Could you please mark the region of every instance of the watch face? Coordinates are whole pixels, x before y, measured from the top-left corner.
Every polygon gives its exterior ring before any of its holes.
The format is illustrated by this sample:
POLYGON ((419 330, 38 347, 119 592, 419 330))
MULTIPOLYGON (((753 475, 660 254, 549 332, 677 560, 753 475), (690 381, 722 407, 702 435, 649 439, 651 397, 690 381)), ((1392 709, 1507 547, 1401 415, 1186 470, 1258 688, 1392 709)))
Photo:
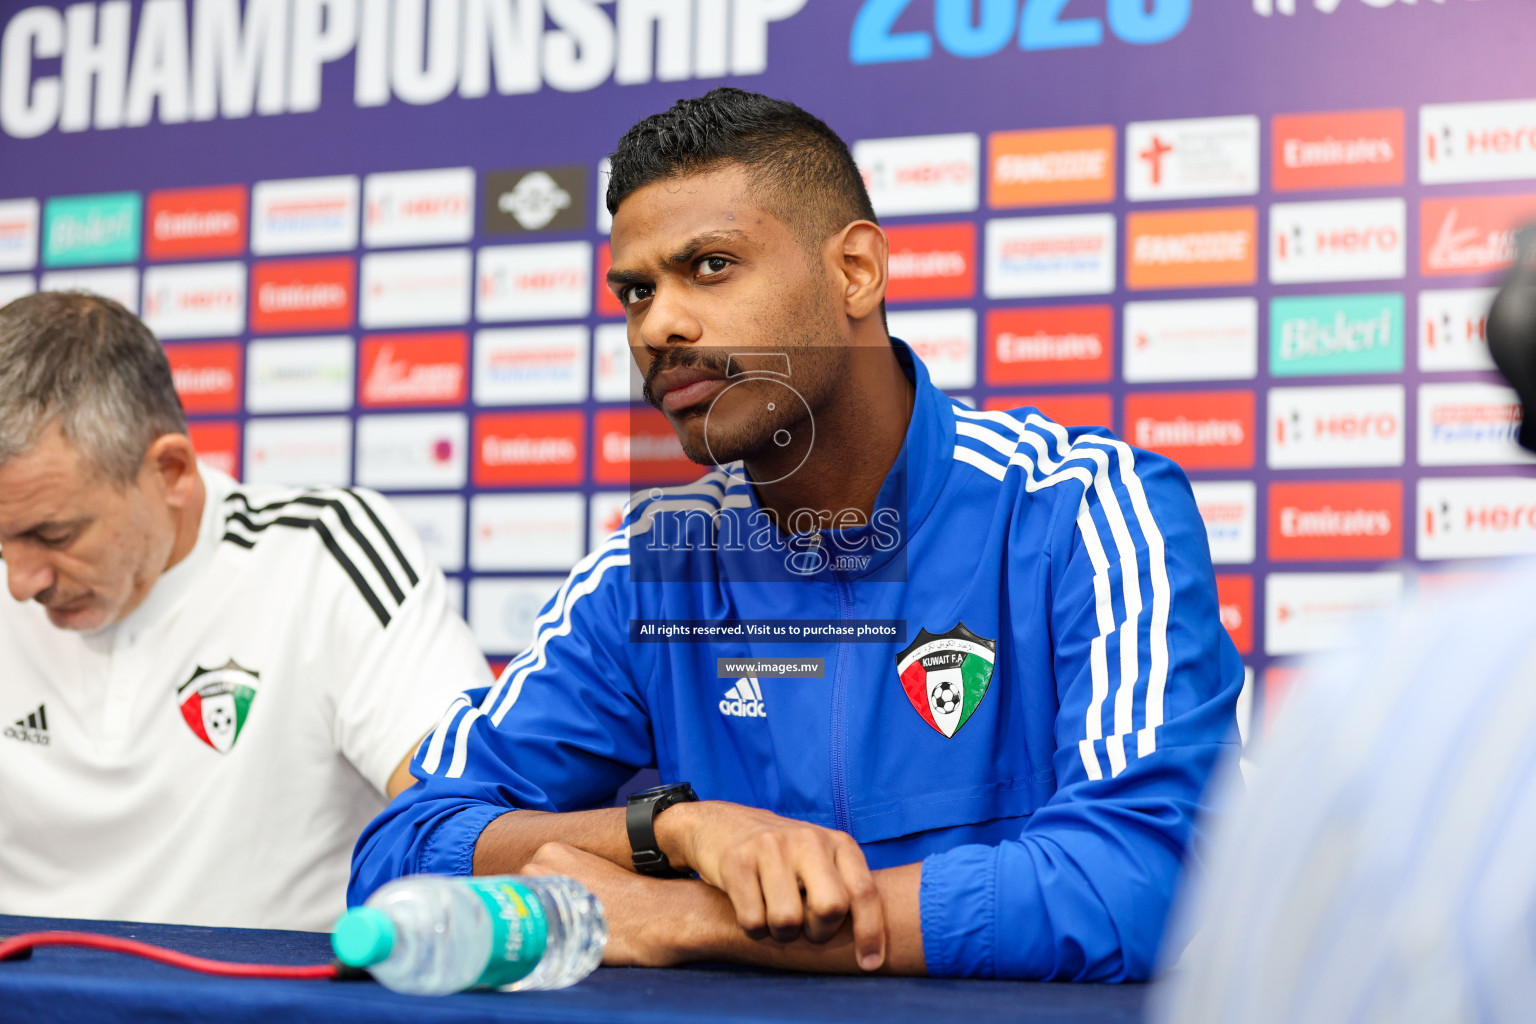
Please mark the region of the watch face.
POLYGON ((628 797, 628 802, 632 803, 646 801, 652 801, 665 796, 673 796, 688 800, 694 800, 698 799, 688 782, 666 784, 633 793, 628 797))

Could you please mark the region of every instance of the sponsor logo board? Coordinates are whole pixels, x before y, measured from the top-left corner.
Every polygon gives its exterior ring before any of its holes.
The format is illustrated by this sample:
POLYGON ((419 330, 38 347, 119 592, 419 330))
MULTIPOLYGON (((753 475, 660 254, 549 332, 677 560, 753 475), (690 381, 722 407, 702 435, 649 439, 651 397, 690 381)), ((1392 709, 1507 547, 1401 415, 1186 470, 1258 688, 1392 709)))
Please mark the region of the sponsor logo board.
POLYGON ((174 385, 184 410, 190 414, 233 412, 240 410, 242 394, 242 350, 238 342, 168 344, 163 347, 171 369, 174 385))
POLYGON ((533 642, 535 621, 543 607, 565 581, 562 576, 509 578, 472 578, 468 585, 469 624, 477 645, 489 654, 518 654, 533 642))
POLYGON ((976 245, 974 223, 930 225, 903 225, 888 227, 889 249, 887 300, 893 302, 945 299, 969 299, 976 294, 976 245))
POLYGON ((1130 123, 1126 129, 1126 196, 1133 201, 1219 197, 1257 194, 1259 183, 1259 119, 1254 115, 1130 123))
POLYGON ((318 412, 345 411, 353 406, 355 349, 352 339, 345 336, 251 340, 247 345, 246 406, 250 413, 318 412))
POLYGON ((1111 378, 1114 329, 1113 307, 1105 305, 988 310, 986 321, 986 380, 991 385, 1046 384, 1107 381, 1111 378))
POLYGON ((470 567, 476 571, 567 571, 583 556, 585 537, 583 527, 586 501, 582 494, 574 492, 535 494, 481 494, 471 498, 469 555, 470 567))
POLYGON ((1418 370, 1428 372, 1494 370, 1495 366, 1488 351, 1486 334, 1487 316, 1497 289, 1483 288, 1421 291, 1418 298, 1418 370))
POLYGON ((1515 230, 1536 220, 1536 195, 1515 195, 1422 200, 1420 217, 1421 271, 1425 276, 1482 275, 1504 270, 1511 266, 1516 255, 1515 230))
POLYGON ((364 415, 357 420, 357 484, 378 489, 459 489, 466 483, 468 419, 464 413, 447 413, 364 415))
POLYGON ((474 191, 475 179, 472 167, 369 174, 363 182, 363 243, 369 247, 382 247, 466 242, 473 236, 474 191))
POLYGON ((241 474, 241 428, 239 422, 226 421, 196 421, 188 424, 188 436, 199 461, 238 480, 241 474))
POLYGON ((1065 426, 1102 426, 1113 430, 1113 410, 1110 396, 1103 394, 1014 394, 989 396, 983 406, 987 411, 1008 411, 1034 409, 1055 422, 1065 426))
POLYGON ((476 487, 506 487, 579 484, 585 479, 585 418, 579 410, 553 412, 482 413, 475 416, 473 480, 476 487))
POLYGON ((643 381, 629 345, 626 324, 603 324, 595 328, 593 336, 593 397, 599 402, 638 402, 642 400, 643 381))
POLYGON ((136 267, 116 267, 96 270, 59 270, 46 272, 41 275, 39 289, 45 291, 80 291, 98 295, 115 301, 137 315, 140 310, 140 274, 136 267))
POLYGON ((1401 293, 1383 294, 1280 297, 1270 304, 1270 373, 1278 377, 1402 372, 1404 364, 1404 303, 1401 293))
POLYGON ((0 275, 0 308, 17 298, 31 294, 37 290, 35 278, 29 274, 14 274, 10 275, 0 275))
POLYGON ((146 325, 160 338, 226 336, 240 333, 245 329, 246 269, 241 261, 148 267, 143 274, 143 315, 146 325))
POLYGON ((1300 654, 1339 648, 1356 640, 1362 624, 1389 611, 1399 601, 1404 583, 1402 574, 1395 572, 1319 573, 1270 573, 1265 580, 1265 654, 1272 655, 1300 654))
POLYGON ((256 262, 251 269, 251 329, 258 333, 286 332, 349 328, 353 326, 355 305, 355 266, 352 257, 256 262))
POLYGON ((1406 204, 1401 198, 1273 204, 1270 209, 1270 281, 1277 284, 1402 278, 1406 271, 1406 204))
POLYGON ((1216 574, 1215 579, 1219 613, 1222 625, 1226 629, 1239 653, 1243 655, 1250 654, 1253 648, 1254 583, 1252 575, 1242 574, 1216 574))
POLYGON ((1271 153, 1273 188, 1279 192, 1402 185, 1404 178, 1404 114, 1399 108, 1312 114, 1280 115, 1273 118, 1271 153))
POLYGON ((417 534, 430 561, 445 572, 459 572, 465 567, 465 498, 455 495, 431 495, 427 496, 393 496, 389 502, 417 534))
POLYGON ((491 235, 521 234, 548 231, 580 231, 587 227, 587 168, 582 165, 564 166, 491 172, 486 175, 482 222, 484 233, 491 235))
POLYGON ((1257 210, 1252 206, 1130 213, 1127 220, 1126 283, 1133 290, 1211 287, 1253 284, 1257 278, 1257 210))
POLYGON ((75 196, 53 197, 46 201, 43 215, 42 260, 45 267, 59 267, 132 262, 139 258, 141 245, 142 198, 136 191, 75 196))
POLYGON ((980 187, 980 137, 972 133, 862 140, 853 144, 852 155, 859 168, 874 209, 879 216, 964 212, 978 209, 980 187))
POLYGON ((1536 462, 1536 457, 1520 446, 1517 441, 1523 414, 1519 397, 1513 389, 1497 384, 1477 382, 1422 384, 1418 390, 1418 432, 1417 461, 1423 466, 1516 464, 1536 462))
POLYGON ((245 436, 245 481, 252 483, 275 483, 305 487, 346 486, 350 481, 352 445, 352 421, 346 416, 254 418, 247 421, 245 436))
POLYGON ((1256 488, 1253 481, 1192 481, 1191 485, 1199 512, 1205 525, 1213 564, 1247 564, 1254 560, 1256 552, 1256 488))
POLYGON ((581 402, 587 397, 587 369, 590 331, 582 325, 482 330, 475 335, 474 370, 474 401, 484 406, 581 402))
POLYGON ((647 406, 625 409, 600 409, 594 415, 594 447, 593 470, 594 481, 601 485, 637 488, 650 485, 683 483, 697 479, 710 469, 691 462, 684 454, 674 429, 661 412, 647 406))
POLYGON ((360 322, 364 328, 452 325, 469 321, 471 284, 471 254, 467 248, 366 254, 361 261, 361 299, 360 322))
POLYGON ((1309 387, 1271 388, 1268 394, 1268 466, 1273 469, 1401 466, 1404 461, 1404 388, 1400 385, 1309 387))
POLYGON ((24 198, 0 202, 0 270, 31 270, 37 265, 39 242, 40 206, 36 199, 24 198))
POLYGON ((1423 105, 1420 109, 1420 181, 1425 184, 1439 184, 1536 178, 1536 99, 1491 102, 1423 105))
POLYGON ((926 365, 933 385, 946 390, 970 388, 976 385, 976 312, 971 309, 899 311, 889 313, 887 319, 890 334, 907 342, 926 365))
POLYGON ((1417 484, 1417 557, 1426 560, 1512 556, 1536 553, 1536 479, 1525 477, 1448 478, 1422 478, 1417 484))
POLYGON ((1106 294, 1114 291, 1116 268, 1116 221, 1112 213, 996 219, 987 222, 985 234, 985 294, 992 299, 1084 294, 1106 294))
POLYGON ((484 322, 576 318, 587 316, 591 310, 593 253, 591 243, 584 241, 483 247, 479 250, 476 280, 476 318, 484 322))
POLYGON ((1258 358, 1258 304, 1254 298, 1239 298, 1127 303, 1124 308, 1122 376, 1129 382, 1220 380, 1248 380, 1256 377, 1258 358))
POLYGON ((1116 132, 1112 126, 1093 126, 1081 128, 995 132, 989 135, 988 205, 995 208, 1108 203, 1116 197, 1116 132))
POLYGON ((1127 395, 1125 401, 1125 437, 1131 444, 1169 457, 1186 469, 1250 469, 1255 463, 1255 399, 1252 390, 1137 393, 1127 395))
POLYGON ((258 256, 351 250, 357 247, 359 214, 359 180, 354 175, 256 182, 252 194, 251 231, 251 251, 258 256))
POLYGON ((612 214, 608 211, 606 203, 607 190, 611 177, 611 159, 605 156, 601 158, 597 166, 595 207, 597 231, 601 234, 610 234, 612 229, 612 214))
POLYGON ((600 491, 590 495, 588 515, 589 532, 588 537, 588 551, 596 550, 602 546, 608 537, 622 527, 624 512, 630 499, 630 493, 625 491, 600 491))
POLYGON ((239 256, 246 251, 248 191, 244 184, 212 187, 160 190, 149 193, 146 217, 146 256, 151 260, 171 260, 239 256))
POLYGON ((363 408, 416 405, 460 405, 467 396, 468 339, 463 332, 369 336, 362 339, 358 397, 363 408))
POLYGON ((595 302, 596 314, 602 318, 624 318, 625 314, 624 308, 617 297, 607 284, 606 276, 611 267, 611 243, 604 241, 597 246, 597 264, 595 278, 595 302))
POLYGON ((1346 561, 1399 559, 1403 552, 1403 493, 1401 480, 1357 482, 1270 483, 1268 493, 1269 522, 1268 553, 1271 561, 1346 561))

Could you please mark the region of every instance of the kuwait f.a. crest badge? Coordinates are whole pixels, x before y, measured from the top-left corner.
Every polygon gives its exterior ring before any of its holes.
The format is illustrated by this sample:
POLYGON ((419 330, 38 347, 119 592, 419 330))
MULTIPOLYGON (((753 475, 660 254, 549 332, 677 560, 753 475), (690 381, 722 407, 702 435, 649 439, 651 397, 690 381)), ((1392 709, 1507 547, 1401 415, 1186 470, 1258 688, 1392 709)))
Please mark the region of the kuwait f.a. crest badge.
POLYGON ((907 696, 922 719, 947 738, 952 737, 972 716, 988 691, 994 668, 996 641, 982 638, 958 622, 949 632, 937 636, 922 628, 913 643, 897 655, 897 671, 907 696))
POLYGON ((190 678, 178 688, 177 694, 181 713, 194 734, 201 740, 220 753, 228 752, 235 744, 247 720, 259 687, 259 673, 248 670, 229 660, 222 666, 210 669, 199 666, 190 678))

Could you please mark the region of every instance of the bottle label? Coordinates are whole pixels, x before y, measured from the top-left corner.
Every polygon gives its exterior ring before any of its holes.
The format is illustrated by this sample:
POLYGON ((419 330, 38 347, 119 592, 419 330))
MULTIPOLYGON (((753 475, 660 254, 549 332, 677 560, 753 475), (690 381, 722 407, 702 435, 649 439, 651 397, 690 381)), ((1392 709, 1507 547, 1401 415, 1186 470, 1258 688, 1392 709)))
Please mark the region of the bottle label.
POLYGON ((546 948, 548 925, 543 904, 538 895, 525 885, 511 878, 465 878, 464 882, 484 903, 491 921, 491 953, 487 965, 475 983, 476 988, 496 988, 517 982, 532 972, 539 962, 546 948))

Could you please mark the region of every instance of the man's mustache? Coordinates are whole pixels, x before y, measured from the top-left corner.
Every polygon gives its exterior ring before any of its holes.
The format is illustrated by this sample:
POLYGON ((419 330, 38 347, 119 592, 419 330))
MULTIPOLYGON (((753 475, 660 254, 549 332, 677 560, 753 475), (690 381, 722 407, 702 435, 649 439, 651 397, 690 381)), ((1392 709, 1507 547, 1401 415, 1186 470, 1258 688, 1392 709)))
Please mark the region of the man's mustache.
POLYGON ((653 386, 655 380, 660 374, 676 368, 699 368, 714 373, 724 379, 727 375, 727 357, 718 353, 679 348, 674 348, 664 352, 653 360, 646 372, 642 389, 642 397, 647 404, 660 408, 659 399, 654 393, 653 386))

